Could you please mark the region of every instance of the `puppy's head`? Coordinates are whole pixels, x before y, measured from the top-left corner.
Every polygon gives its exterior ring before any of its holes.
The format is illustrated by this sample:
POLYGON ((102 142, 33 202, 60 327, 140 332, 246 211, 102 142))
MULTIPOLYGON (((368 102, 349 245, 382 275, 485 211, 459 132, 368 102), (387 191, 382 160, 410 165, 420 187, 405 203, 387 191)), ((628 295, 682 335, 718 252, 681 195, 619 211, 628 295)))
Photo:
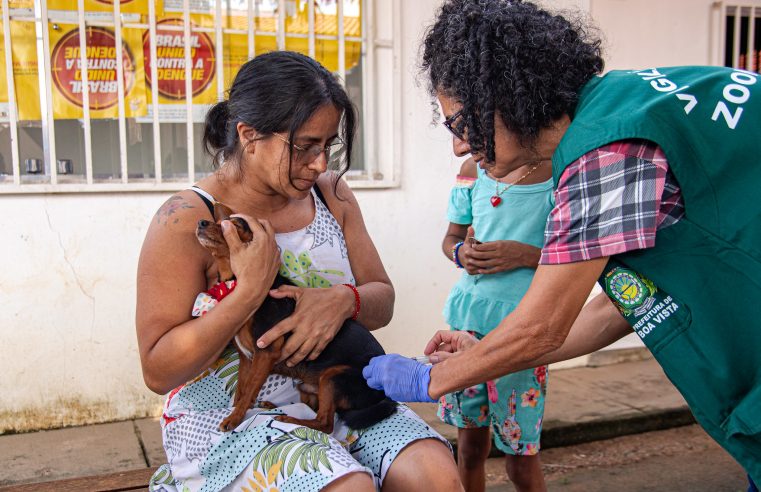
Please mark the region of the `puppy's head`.
POLYGON ((241 241, 248 242, 253 239, 253 234, 247 222, 243 219, 239 217, 230 217, 234 212, 227 206, 219 202, 215 202, 214 207, 214 221, 202 219, 197 222, 196 235, 201 245, 207 249, 218 262, 218 266, 221 278, 225 280, 232 278, 232 274, 229 264, 229 248, 225 239, 220 225, 223 220, 229 220, 235 228, 241 241))

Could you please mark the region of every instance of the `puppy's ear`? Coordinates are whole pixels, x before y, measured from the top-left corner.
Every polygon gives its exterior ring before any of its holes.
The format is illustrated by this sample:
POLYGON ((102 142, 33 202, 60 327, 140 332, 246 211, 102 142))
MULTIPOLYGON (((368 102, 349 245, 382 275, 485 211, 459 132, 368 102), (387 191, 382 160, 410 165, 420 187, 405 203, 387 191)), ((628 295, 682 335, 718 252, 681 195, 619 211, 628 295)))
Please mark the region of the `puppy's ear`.
POLYGON ((216 222, 220 222, 220 221, 229 219, 230 215, 234 213, 229 207, 224 204, 220 202, 214 202, 214 217, 216 222))
POLYGON ((253 238, 253 233, 248 224, 243 218, 239 217, 231 217, 231 221, 237 229, 239 237, 242 242, 250 242, 253 238))

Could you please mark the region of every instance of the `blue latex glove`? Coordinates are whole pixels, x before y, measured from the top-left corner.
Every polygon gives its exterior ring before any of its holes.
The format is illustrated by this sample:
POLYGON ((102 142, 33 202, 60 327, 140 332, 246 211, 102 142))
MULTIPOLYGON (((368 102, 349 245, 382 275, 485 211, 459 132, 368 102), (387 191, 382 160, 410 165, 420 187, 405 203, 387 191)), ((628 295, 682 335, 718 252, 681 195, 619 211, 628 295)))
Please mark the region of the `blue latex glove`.
POLYGON ((384 391, 388 397, 396 401, 409 402, 436 402, 428 395, 428 387, 430 383, 430 376, 431 366, 421 364, 409 358, 396 354, 390 354, 372 358, 368 366, 364 368, 362 373, 371 388, 384 391))

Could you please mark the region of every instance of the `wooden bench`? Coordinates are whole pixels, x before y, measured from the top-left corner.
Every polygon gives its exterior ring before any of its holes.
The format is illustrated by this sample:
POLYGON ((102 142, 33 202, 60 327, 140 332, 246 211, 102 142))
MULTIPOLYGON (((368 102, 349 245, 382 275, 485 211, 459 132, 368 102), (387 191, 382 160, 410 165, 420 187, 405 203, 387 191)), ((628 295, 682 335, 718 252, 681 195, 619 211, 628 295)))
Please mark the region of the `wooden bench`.
POLYGON ((0 492, 71 492, 75 491, 102 492, 135 491, 147 490, 150 478, 156 470, 156 467, 135 470, 104 475, 100 475, 19 485, 0 487, 0 492))

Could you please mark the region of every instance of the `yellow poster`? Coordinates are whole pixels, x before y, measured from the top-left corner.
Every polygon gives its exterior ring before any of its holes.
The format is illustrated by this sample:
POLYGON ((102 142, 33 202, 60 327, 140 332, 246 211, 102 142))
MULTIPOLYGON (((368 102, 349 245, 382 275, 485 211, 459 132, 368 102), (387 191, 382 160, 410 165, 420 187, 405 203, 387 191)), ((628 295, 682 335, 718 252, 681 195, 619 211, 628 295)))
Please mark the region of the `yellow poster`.
MULTIPOLYGON (((171 29, 184 25, 181 17, 164 17, 156 23, 156 59, 155 63, 160 104, 185 104, 186 92, 186 65, 184 35, 183 31, 171 29)), ((216 102, 216 69, 215 46, 209 33, 192 30, 190 38, 190 88, 194 104, 209 104, 216 102)), ((152 79, 149 34, 145 31, 141 48, 145 56, 146 78, 150 89, 154 82, 152 79)), ((149 93, 149 103, 152 95, 149 93)))
MULTIPOLYGON (((73 25, 52 23, 49 30, 50 50, 51 89, 54 119, 83 118, 83 85, 78 26, 73 25)), ((112 29, 97 27, 88 27, 86 33, 86 55, 88 71, 89 105, 91 118, 118 118, 118 88, 115 33, 112 29)), ((23 120, 40 120, 40 106, 37 48, 34 23, 12 21, 11 27, 14 80, 18 110, 18 119, 23 120)), ((141 31, 124 29, 122 44, 125 117, 134 117, 146 114, 145 81, 141 48, 136 50, 132 46, 141 47, 141 31)), ((7 81, 3 75, 2 98, 7 103, 7 81)))
MULTIPOLYGON (((81 118, 83 114, 83 81, 80 48, 80 31, 76 25, 54 24, 50 30, 50 42, 51 50, 50 61, 54 118, 81 118)), ((87 70, 87 78, 90 114, 92 118, 118 118, 118 87, 119 87, 115 31, 104 27, 87 27, 85 35, 87 70)), ((144 66, 140 47, 141 41, 141 32, 133 29, 122 29, 122 80, 123 84, 125 116, 129 118, 145 115, 146 109, 144 66)))

